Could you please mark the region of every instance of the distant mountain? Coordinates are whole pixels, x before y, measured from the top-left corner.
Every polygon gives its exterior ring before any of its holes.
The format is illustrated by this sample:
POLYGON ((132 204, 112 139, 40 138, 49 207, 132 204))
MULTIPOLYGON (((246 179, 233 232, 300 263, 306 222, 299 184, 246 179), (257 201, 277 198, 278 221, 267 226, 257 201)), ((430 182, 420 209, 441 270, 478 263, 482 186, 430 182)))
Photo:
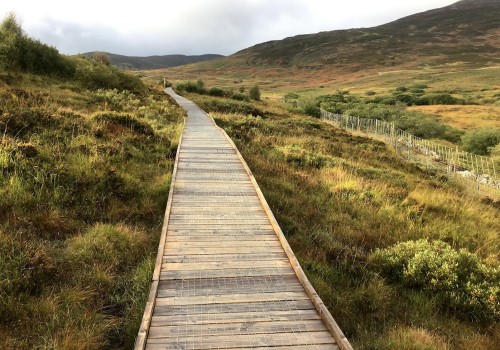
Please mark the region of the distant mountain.
POLYGON ((243 50, 231 56, 235 58, 244 58, 248 65, 273 65, 312 68, 328 65, 335 65, 378 66, 393 66, 409 62, 417 62, 423 64, 434 62, 467 61, 480 64, 493 61, 500 64, 500 0, 463 0, 449 6, 409 16, 384 25, 371 28, 340 30, 291 37, 282 40, 265 42, 243 50))
MULTIPOLYGON (((159 69, 179 66, 183 65, 211 60, 224 57, 224 56, 215 54, 195 55, 191 56, 181 55, 166 55, 142 57, 119 55, 105 52, 101 52, 109 58, 111 64, 124 69, 133 70, 146 70, 159 69)), ((95 52, 90 52, 82 54, 82 56, 91 57, 95 52)))
POLYGON ((185 78, 191 78, 201 75, 222 75, 230 73, 235 77, 240 76, 281 79, 285 76, 297 76, 303 73, 303 79, 315 82, 319 79, 326 81, 343 75, 361 71, 373 70, 377 71, 402 69, 460 63, 472 67, 481 68, 500 64, 500 0, 462 0, 448 6, 412 15, 377 27, 330 31, 296 36, 258 44, 227 57, 186 67, 172 68, 167 73, 185 78))

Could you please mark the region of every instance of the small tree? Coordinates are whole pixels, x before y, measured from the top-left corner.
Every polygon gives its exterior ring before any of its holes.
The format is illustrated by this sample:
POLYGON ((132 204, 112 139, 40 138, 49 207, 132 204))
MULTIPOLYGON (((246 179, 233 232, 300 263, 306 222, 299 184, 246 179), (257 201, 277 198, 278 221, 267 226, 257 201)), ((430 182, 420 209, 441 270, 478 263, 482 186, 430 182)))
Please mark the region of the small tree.
POLYGON ((255 84, 249 91, 249 97, 254 100, 259 101, 261 96, 260 89, 258 84, 255 84))

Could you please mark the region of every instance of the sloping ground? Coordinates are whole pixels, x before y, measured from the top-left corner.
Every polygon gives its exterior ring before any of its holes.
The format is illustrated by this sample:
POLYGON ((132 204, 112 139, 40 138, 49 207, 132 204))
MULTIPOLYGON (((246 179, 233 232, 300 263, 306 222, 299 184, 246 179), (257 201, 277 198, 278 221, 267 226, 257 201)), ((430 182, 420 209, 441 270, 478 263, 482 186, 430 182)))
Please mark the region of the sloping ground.
MULTIPOLYGON (((500 2, 493 0, 467 0, 445 7, 409 16, 377 27, 340 30, 295 36, 281 40, 267 42, 253 46, 222 59, 151 73, 152 75, 166 76, 173 80, 204 78, 214 85, 218 82, 228 85, 243 80, 257 80, 264 86, 289 88, 298 86, 305 88, 324 86, 356 80, 385 71, 405 71, 413 69, 426 71, 435 67, 448 71, 465 70, 500 65, 500 2)), ((405 76, 409 79, 414 79, 417 73, 405 76)))
POLYGON ((233 56, 245 58, 248 65, 267 65, 294 66, 306 68, 321 67, 325 65, 351 65, 365 68, 373 66, 394 66, 413 61, 420 65, 443 62, 464 61, 480 66, 492 62, 500 62, 500 2, 491 0, 467 0, 442 8, 429 11, 406 17, 387 24, 372 28, 331 31, 314 34, 297 36, 278 41, 263 43, 237 53, 233 56))
MULTIPOLYGON (((195 55, 190 56, 182 55, 160 55, 143 57, 119 55, 105 52, 104 54, 109 58, 111 64, 124 69, 135 70, 146 70, 167 68, 211 60, 224 57, 224 56, 215 54, 195 55)), ((84 53, 83 56, 90 57, 95 53, 93 51, 88 53, 84 53)))

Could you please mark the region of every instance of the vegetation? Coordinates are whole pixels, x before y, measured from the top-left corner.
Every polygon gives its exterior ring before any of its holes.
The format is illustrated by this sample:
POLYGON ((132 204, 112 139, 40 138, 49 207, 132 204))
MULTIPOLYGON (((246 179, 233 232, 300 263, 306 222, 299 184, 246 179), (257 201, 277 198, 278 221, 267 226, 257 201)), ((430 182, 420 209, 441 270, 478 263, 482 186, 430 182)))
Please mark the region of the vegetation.
POLYGON ((56 65, 43 68, 23 63, 27 58, 9 60, 8 72, 4 55, 0 72, 0 256, 0 349, 74 349, 131 348, 135 339, 147 296, 162 219, 169 188, 170 176, 183 117, 182 111, 159 93, 146 87, 137 77, 121 72, 98 60, 65 57, 48 47, 25 37, 11 16, 2 24, 2 36, 12 28, 29 48, 39 48, 35 56, 51 52, 55 62, 68 62, 74 69, 67 74, 56 65))
MULTIPOLYGON (((465 196, 460 184, 438 174, 429 173, 405 162, 388 146, 380 142, 352 135, 311 118, 289 113, 278 104, 260 102, 255 104, 262 112, 259 117, 242 114, 212 113, 218 124, 224 128, 236 143, 248 163, 301 264, 313 285, 356 349, 494 349, 498 341, 499 301, 498 276, 499 263, 498 258, 500 224, 498 202, 465 196)), ((201 105, 210 105, 208 96, 188 95, 201 105)))
POLYGON ((63 76, 72 76, 75 72, 75 64, 69 59, 60 55, 56 49, 48 46, 36 40, 31 39, 24 34, 14 15, 10 13, 3 21, 0 25, 0 67, 8 72, 19 70, 32 73, 41 74, 53 74, 63 76))
POLYGON ((462 138, 462 141, 464 149, 470 152, 481 155, 489 155, 495 146, 500 145, 500 128, 493 129, 489 128, 487 129, 479 129, 467 132, 462 138))
POLYGON ((258 101, 262 98, 261 97, 260 89, 258 84, 255 84, 249 91, 249 95, 250 99, 257 101, 258 101))

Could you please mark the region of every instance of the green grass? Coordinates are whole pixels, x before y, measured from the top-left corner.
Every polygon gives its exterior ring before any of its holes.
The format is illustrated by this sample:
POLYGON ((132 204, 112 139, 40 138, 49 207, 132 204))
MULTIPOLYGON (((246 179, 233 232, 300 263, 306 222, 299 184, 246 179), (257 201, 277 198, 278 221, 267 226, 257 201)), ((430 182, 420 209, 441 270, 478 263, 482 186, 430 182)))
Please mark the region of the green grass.
MULTIPOLYGON (((315 288, 356 349, 470 349, 494 349, 498 341, 498 287, 491 281, 493 316, 484 318, 464 307, 450 302, 446 295, 424 286, 394 280, 380 270, 371 257, 377 249, 392 249, 402 243, 425 239, 446 244, 453 253, 461 249, 485 266, 498 270, 498 260, 500 223, 498 206, 494 202, 464 195, 461 186, 438 174, 432 175, 402 160, 384 143, 352 135, 314 119, 289 113, 279 104, 261 102, 254 105, 262 111, 261 117, 237 114, 211 113, 217 123, 226 130, 238 146, 253 172, 298 259, 315 288)), ((207 98, 192 94, 188 97, 207 105, 207 98)))
POLYGON ((147 296, 178 140, 182 126, 183 112, 159 93, 148 89, 136 78, 132 85, 143 86, 135 91, 102 88, 88 91, 86 83, 76 80, 16 73, 0 84, 0 205, 0 340, 0 349, 94 349, 131 348, 136 336, 147 296))

